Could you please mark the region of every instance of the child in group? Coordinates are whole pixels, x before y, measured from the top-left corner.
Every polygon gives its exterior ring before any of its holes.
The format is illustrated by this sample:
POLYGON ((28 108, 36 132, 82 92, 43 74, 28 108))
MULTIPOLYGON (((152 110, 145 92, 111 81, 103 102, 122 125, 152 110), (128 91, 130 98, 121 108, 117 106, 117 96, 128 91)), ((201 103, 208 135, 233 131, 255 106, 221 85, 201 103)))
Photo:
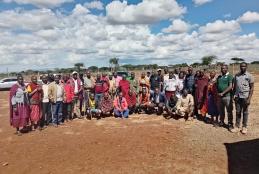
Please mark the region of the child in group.
POLYGON ((100 119, 101 111, 98 107, 97 103, 95 99, 95 97, 93 93, 91 93, 88 101, 87 108, 87 116, 90 120, 91 119, 94 117, 97 119, 100 119))

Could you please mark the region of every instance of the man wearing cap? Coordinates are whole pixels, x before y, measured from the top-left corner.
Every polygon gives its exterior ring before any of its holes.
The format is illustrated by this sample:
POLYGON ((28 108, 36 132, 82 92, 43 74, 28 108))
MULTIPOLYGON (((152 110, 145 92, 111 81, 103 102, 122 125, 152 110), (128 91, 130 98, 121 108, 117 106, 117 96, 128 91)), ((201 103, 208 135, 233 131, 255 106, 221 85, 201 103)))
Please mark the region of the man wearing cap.
POLYGON ((83 84, 79 77, 78 78, 78 74, 75 70, 72 74, 71 83, 72 86, 74 91, 73 106, 73 114, 71 115, 78 117, 78 118, 82 118, 81 115, 81 110, 83 99, 83 84))

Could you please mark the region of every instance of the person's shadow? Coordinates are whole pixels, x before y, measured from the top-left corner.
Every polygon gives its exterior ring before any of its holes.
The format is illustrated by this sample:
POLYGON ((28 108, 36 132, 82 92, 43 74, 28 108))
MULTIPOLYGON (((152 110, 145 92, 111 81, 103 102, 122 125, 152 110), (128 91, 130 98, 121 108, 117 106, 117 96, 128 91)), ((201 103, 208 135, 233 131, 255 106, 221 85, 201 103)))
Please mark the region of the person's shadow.
POLYGON ((233 143, 225 143, 226 148, 228 156, 228 168, 229 174, 259 174, 259 139, 255 139, 255 140, 244 141, 233 143))

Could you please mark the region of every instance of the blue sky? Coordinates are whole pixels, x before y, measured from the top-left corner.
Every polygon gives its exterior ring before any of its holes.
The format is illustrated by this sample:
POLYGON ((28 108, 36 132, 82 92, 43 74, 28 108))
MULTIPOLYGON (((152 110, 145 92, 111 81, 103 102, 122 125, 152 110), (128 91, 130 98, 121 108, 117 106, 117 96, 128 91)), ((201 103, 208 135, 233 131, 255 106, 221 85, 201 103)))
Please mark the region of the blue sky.
POLYGON ((218 56, 220 61, 232 56, 247 57, 247 62, 259 58, 256 45, 258 41, 259 29, 259 2, 255 0, 158 0, 128 0, 127 2, 106 0, 48 0, 44 1, 34 0, 0 0, 0 37, 3 41, 0 45, 0 61, 9 58, 7 62, 0 63, 0 71, 4 71, 7 67, 12 70, 23 70, 27 68, 38 68, 44 65, 44 68, 67 67, 79 61, 89 65, 107 66, 109 57, 119 57, 121 63, 129 63, 136 64, 145 62, 166 64, 183 63, 188 56, 187 62, 197 62, 202 55, 214 54, 218 56), (153 14, 149 9, 153 9, 157 12, 153 14), (57 64, 58 60, 62 60, 62 64, 57 64), (17 60, 21 60, 17 66, 17 60), (170 5, 170 10, 166 7, 170 5), (62 55, 62 58, 56 57, 62 55))

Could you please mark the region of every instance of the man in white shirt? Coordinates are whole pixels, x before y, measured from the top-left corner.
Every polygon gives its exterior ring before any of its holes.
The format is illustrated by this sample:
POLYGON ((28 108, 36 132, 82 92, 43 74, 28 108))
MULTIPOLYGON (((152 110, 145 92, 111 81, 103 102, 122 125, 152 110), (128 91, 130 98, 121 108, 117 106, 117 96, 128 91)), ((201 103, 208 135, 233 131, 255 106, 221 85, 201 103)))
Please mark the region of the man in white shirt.
POLYGON ((40 122, 40 130, 41 130, 51 122, 51 108, 49 100, 48 91, 49 86, 48 81, 48 79, 46 75, 43 75, 42 78, 42 83, 43 81, 42 88, 43 92, 42 105, 42 116, 40 122))
POLYGON ((74 90, 73 108, 72 118, 74 116, 75 116, 79 118, 82 118, 81 114, 83 101, 83 84, 79 77, 78 78, 78 74, 75 70, 72 74, 71 85, 73 86, 74 90))
POLYGON ((55 96, 54 102, 52 104, 52 110, 53 118, 52 122, 55 126, 59 126, 57 125, 62 124, 62 120, 63 110, 62 110, 64 95, 65 97, 63 85, 60 82, 60 78, 57 74, 55 77, 54 93, 55 92, 54 96, 55 96))
POLYGON ((169 79, 164 81, 164 90, 167 100, 169 100, 169 99, 173 93, 175 94, 179 87, 179 82, 178 80, 173 73, 174 72, 169 72, 169 79))

